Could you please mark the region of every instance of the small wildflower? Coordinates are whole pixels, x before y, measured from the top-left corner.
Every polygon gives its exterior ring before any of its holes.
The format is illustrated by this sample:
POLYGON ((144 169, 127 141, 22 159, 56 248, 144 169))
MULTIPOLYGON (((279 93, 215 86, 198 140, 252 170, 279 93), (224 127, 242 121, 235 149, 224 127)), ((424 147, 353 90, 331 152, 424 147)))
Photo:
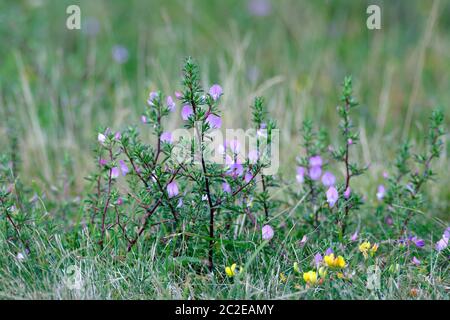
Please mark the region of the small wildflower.
POLYGON ((414 256, 411 261, 414 265, 419 266, 421 263, 421 261, 414 256))
POLYGON ((114 138, 114 139, 118 141, 121 140, 121 132, 119 131, 115 133, 114 138))
POLYGON ((226 275, 229 277, 234 277, 237 273, 236 271, 237 265, 238 264, 234 263, 230 266, 226 266, 225 271, 226 275))
POLYGON ((145 124, 147 123, 147 119, 146 116, 142 115, 141 117, 141 121, 144 125, 145 124))
POLYGON ((148 105, 151 106, 155 106, 155 102, 158 98, 158 93, 154 91, 152 92, 150 92, 147 102, 148 105))
POLYGON ((318 156, 314 156, 309 159, 309 163, 310 167, 321 167, 323 163, 323 162, 321 157, 317 155, 318 156))
POLYGON ((345 259, 341 256, 335 257, 334 253, 325 256, 324 259, 325 264, 329 267, 336 268, 344 268, 346 265, 345 259))
POLYGON ((115 167, 111 168, 111 178, 114 179, 118 178, 120 174, 120 171, 118 167, 115 167))
POLYGON ((104 166, 109 162, 105 159, 101 159, 103 158, 99 159, 99 164, 100 166, 104 166))
POLYGON ((119 197, 116 202, 117 205, 119 206, 123 204, 123 200, 122 197, 119 197))
POLYGON ((229 141, 229 147, 233 154, 238 154, 240 150, 240 144, 238 140, 236 139, 229 141))
POLYGON ((218 129, 221 128, 222 122, 221 117, 219 116, 213 115, 215 114, 211 114, 206 118, 206 122, 209 124, 210 128, 214 128, 218 129))
POLYGON ((332 186, 333 187, 330 187, 326 193, 327 201, 330 207, 333 207, 337 201, 339 197, 338 192, 336 188, 332 186))
POLYGON ((351 188, 349 187, 348 186, 344 193, 344 197, 345 199, 349 199, 351 194, 351 188))
POLYGON ((322 172, 322 170, 320 166, 314 166, 309 169, 309 177, 314 181, 316 181, 320 179, 322 172))
POLYGON ((274 235, 274 231, 270 225, 264 225, 262 229, 262 236, 263 240, 270 240, 272 239, 274 235))
POLYGON ((371 246, 370 242, 366 242, 368 241, 361 243, 359 246, 359 250, 362 254, 363 252, 364 257, 367 258, 368 256, 368 250, 369 250, 371 246))
POLYGON ((176 90, 175 95, 176 99, 181 100, 183 98, 183 94, 181 92, 177 91, 176 90))
POLYGON ((317 276, 317 272, 311 270, 305 273, 303 273, 303 278, 306 283, 310 285, 312 285, 316 284, 318 279, 317 276))
POLYGON ((350 137, 347 141, 348 146, 349 145, 352 145, 353 143, 353 141, 350 137))
POLYGON ((325 250, 325 255, 329 255, 333 253, 334 253, 332 249, 331 248, 327 248, 326 252, 325 250))
POLYGON ((104 144, 106 140, 106 136, 104 134, 100 133, 98 133, 98 141, 102 144, 104 144))
POLYGON ((319 253, 317 253, 314 257, 314 263, 317 268, 321 263, 322 263, 323 259, 322 255, 319 253))
POLYGON ((308 239, 309 238, 305 235, 304 235, 299 243, 300 247, 303 247, 307 241, 308 239))
POLYGON ((16 257, 17 260, 20 261, 24 261, 26 259, 26 255, 20 252, 19 252, 16 257))
POLYGON ((357 240, 358 238, 358 231, 355 231, 351 237, 350 240, 353 242, 357 240))
POLYGON ((115 45, 112 49, 112 56, 115 61, 120 64, 127 62, 129 55, 127 48, 121 45, 115 45))
POLYGON ((123 160, 119 160, 119 164, 122 175, 125 176, 129 171, 129 169, 123 160))
POLYGON ((184 105, 186 106, 183 106, 181 116, 182 114, 182 119, 186 121, 187 120, 193 115, 193 110, 192 106, 188 105, 184 105))
POLYGON ((167 185, 167 187, 168 197, 171 198, 177 196, 179 192, 178 186, 176 182, 174 181, 173 181, 167 185))
POLYGON ((169 95, 166 99, 166 102, 168 109, 170 112, 174 112, 176 107, 176 105, 172 97, 170 96, 169 95))
POLYGON ((384 198, 385 194, 385 187, 383 185, 379 185, 377 191, 376 195, 378 200, 380 201, 384 198))
POLYGON ((163 132, 160 137, 160 141, 165 143, 172 144, 173 140, 172 141, 172 136, 171 132, 163 132))
POLYGON ((215 101, 219 99, 219 98, 222 94, 222 89, 220 85, 216 84, 215 84, 209 89, 209 93, 213 100, 215 101))
POLYGON ((322 178, 322 182, 324 186, 329 187, 334 186, 336 182, 336 179, 334 175, 330 172, 326 171, 323 175, 322 178))
POLYGON ((249 183, 253 178, 253 174, 251 172, 247 171, 244 177, 244 181, 247 183, 249 183))
POLYGON ((304 177, 306 170, 304 167, 298 166, 296 172, 297 170, 296 178, 297 182, 301 184, 304 182, 304 177))

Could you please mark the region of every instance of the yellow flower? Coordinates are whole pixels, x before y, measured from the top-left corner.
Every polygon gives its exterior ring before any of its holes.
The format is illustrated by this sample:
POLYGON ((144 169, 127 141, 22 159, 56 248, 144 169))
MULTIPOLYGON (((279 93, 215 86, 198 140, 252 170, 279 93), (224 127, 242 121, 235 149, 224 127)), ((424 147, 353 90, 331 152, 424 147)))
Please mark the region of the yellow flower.
POLYGON ((345 278, 344 274, 339 272, 338 274, 337 272, 337 277, 340 279, 344 279, 345 278))
POLYGON ((378 244, 374 244, 370 250, 370 255, 373 256, 374 256, 374 255, 377 251, 379 246, 378 244))
POLYGON ((285 273, 280 273, 280 281, 284 283, 288 282, 287 281, 287 277, 283 274, 285 273))
POLYGON ((294 262, 293 266, 293 270, 298 273, 300 273, 300 270, 297 262, 294 262))
POLYGON ((318 274, 314 271, 308 271, 310 272, 303 273, 303 277, 304 281, 308 284, 314 285, 317 281, 318 280, 317 275, 318 274))
POLYGON ((371 246, 370 242, 367 241, 362 243, 359 246, 359 251, 363 253, 364 257, 367 258, 368 256, 368 252, 367 254, 368 250, 372 247, 371 246))
POLYGON ((331 254, 324 257, 324 260, 327 266, 333 268, 344 268, 346 265, 345 259, 341 256, 335 257, 334 254, 331 254))
POLYGON ((225 269, 226 274, 228 277, 232 277, 236 275, 236 268, 237 266, 235 262, 233 265, 232 263, 231 267, 227 266, 225 269))
POLYGON ((318 271, 321 278, 325 278, 327 274, 327 271, 325 267, 320 267, 318 271))
POLYGON ((329 255, 327 255, 324 257, 324 261, 329 267, 333 267, 335 258, 334 254, 333 253, 329 255))

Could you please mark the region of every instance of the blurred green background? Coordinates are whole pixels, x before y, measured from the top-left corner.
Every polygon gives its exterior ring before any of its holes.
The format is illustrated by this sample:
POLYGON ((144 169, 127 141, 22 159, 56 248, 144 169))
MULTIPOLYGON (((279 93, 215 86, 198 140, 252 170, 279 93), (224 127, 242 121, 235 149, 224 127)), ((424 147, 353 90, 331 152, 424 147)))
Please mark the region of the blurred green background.
MULTIPOLYGON (((313 119, 317 127, 329 129, 332 143, 337 137, 337 116, 335 108, 339 100, 340 86, 345 75, 353 74, 356 95, 361 104, 354 121, 361 131, 361 147, 357 157, 371 165, 370 176, 374 179, 358 182, 372 192, 399 144, 407 136, 420 148, 423 144, 423 135, 432 107, 440 105, 446 113, 448 128, 450 109, 450 1, 401 0, 397 1, 300 1, 296 0, 150 1, 89 0, 85 1, 33 0, 23 1, 1 0, 0 5, 0 142, 4 150, 8 146, 11 135, 18 135, 22 174, 24 180, 34 180, 45 188, 52 189, 61 175, 75 176, 67 192, 80 193, 84 184, 83 178, 95 164, 92 151, 99 127, 110 127, 117 130, 133 124, 140 126, 145 137, 151 132, 139 123, 139 117, 144 109, 149 91, 159 89, 168 95, 181 88, 181 69, 184 57, 192 55, 200 65, 204 87, 214 83, 222 84, 225 93, 223 104, 225 127, 248 128, 251 112, 248 107, 257 94, 266 97, 269 110, 281 129, 281 172, 293 179, 295 168, 295 158, 300 152, 299 127, 305 118, 313 119), (378 4, 382 10, 382 30, 368 30, 366 26, 368 4, 378 4), (67 30, 66 25, 66 6, 77 3, 81 9, 81 30, 67 30)), ((444 174, 431 193, 442 199, 450 199, 448 175, 444 174)), ((444 173, 449 167, 447 138, 442 159, 437 162, 437 169, 444 173)), ((179 107, 166 126, 169 130, 180 126, 179 107)))

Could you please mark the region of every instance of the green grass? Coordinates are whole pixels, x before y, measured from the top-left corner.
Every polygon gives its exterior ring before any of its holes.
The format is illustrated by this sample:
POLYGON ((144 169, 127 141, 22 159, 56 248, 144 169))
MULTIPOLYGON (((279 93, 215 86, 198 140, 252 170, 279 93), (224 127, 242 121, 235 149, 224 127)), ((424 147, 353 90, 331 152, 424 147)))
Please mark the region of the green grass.
MULTIPOLYGON (((411 266, 410 260, 416 253, 389 243, 387 228, 376 214, 374 195, 388 164, 393 161, 397 147, 407 136, 418 149, 423 149, 427 120, 434 106, 441 106, 446 116, 446 128, 450 123, 450 37, 450 3, 446 1, 375 1, 383 7, 383 30, 369 31, 365 26, 367 1, 277 1, 268 17, 249 16, 246 1, 42 1, 0 2, 0 146, 7 151, 11 144, 11 132, 19 138, 14 151, 20 159, 20 178, 40 199, 33 206, 55 226, 49 230, 36 223, 29 237, 34 249, 22 262, 15 258, 21 247, 5 237, 3 227, 0 232, 0 298, 103 298, 107 299, 194 298, 364 299, 369 298, 404 299, 408 298, 449 299, 448 249, 439 256, 431 247, 450 223, 449 138, 445 137, 442 157, 433 164, 439 176, 426 190, 427 206, 412 220, 413 230, 427 240, 427 250, 421 253, 422 267, 411 266), (363 230, 360 238, 382 242, 376 259, 382 271, 380 292, 366 289, 367 264, 357 249, 357 243, 345 243, 342 253, 349 262, 351 279, 330 281, 314 289, 306 289, 300 275, 295 277, 291 265, 297 260, 305 269, 317 251, 322 252, 333 243, 313 233, 305 248, 298 245, 305 229, 299 213, 292 209, 298 200, 282 190, 274 196, 284 198, 288 204, 286 211, 275 213, 278 230, 274 240, 261 248, 259 231, 239 227, 242 217, 236 219, 236 243, 222 242, 216 247, 217 267, 212 276, 204 270, 205 242, 199 237, 169 236, 156 227, 129 255, 112 238, 102 251, 90 238, 83 203, 89 186, 84 178, 94 169, 93 151, 98 128, 107 126, 119 130, 136 123, 147 138, 149 130, 139 124, 149 90, 159 89, 169 95, 181 88, 180 73, 183 59, 190 54, 199 62, 203 84, 220 83, 224 89, 224 126, 246 128, 251 118, 250 104, 255 96, 264 95, 269 111, 281 130, 281 178, 292 182, 295 177, 295 158, 301 153, 299 127, 305 118, 313 119, 316 126, 329 129, 331 142, 338 137, 336 107, 343 77, 351 73, 355 81, 355 94, 362 104, 354 118, 361 135, 361 143, 354 157, 371 166, 365 178, 355 179, 354 187, 369 198, 353 222, 363 230), (99 34, 90 36, 83 31, 68 31, 65 27, 65 6, 75 3, 80 5, 83 19, 95 16, 100 25, 99 34), (67 289, 64 272, 71 265, 81 265, 85 287, 80 291, 67 289), (112 46, 124 45, 129 51, 129 60, 120 66, 111 57, 112 46), (247 267, 238 280, 224 277, 224 268, 233 262, 247 267), (389 272, 389 265, 400 264, 400 272, 389 272), (286 283, 280 282, 280 272, 289 277, 286 283), (417 297, 411 295, 411 288, 419 289, 417 297)), ((182 124, 177 115, 166 127, 173 130, 182 124)))

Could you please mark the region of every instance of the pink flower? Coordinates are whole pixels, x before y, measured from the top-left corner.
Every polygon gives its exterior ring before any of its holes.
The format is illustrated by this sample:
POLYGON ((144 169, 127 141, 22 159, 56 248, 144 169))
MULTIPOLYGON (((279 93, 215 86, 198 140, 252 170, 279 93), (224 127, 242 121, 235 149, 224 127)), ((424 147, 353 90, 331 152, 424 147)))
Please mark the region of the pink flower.
POLYGON ((172 142, 172 134, 169 132, 163 132, 160 137, 160 141, 165 143, 172 144, 173 140, 172 142))
POLYGON ((412 259, 412 263, 417 266, 419 266, 421 263, 421 261, 414 256, 412 259))
POLYGON ((219 98, 222 94, 222 89, 219 84, 215 84, 209 89, 209 93, 213 100, 215 101, 219 99, 219 98))
POLYGON ((259 157, 258 152, 257 150, 251 150, 248 155, 249 163, 254 164, 256 164, 258 160, 259 157))
POLYGON ((353 143, 353 141, 350 137, 347 141, 348 146, 349 145, 352 145, 353 143))
POLYGON ((222 185, 222 188, 225 193, 231 193, 231 189, 230 185, 226 182, 225 181, 222 185))
POLYGON ((229 147, 231 151, 235 154, 239 153, 240 148, 240 144, 238 140, 236 139, 229 141, 229 147))
POLYGON ((335 176, 331 173, 327 171, 326 171, 322 177, 322 181, 323 185, 327 187, 334 186, 336 181, 336 180, 335 176))
POLYGON ((141 122, 145 124, 146 122, 147 124, 147 120, 146 116, 142 115, 141 118, 141 122))
POLYGON ((358 238, 358 231, 355 231, 353 235, 351 236, 350 240, 353 242, 357 240, 358 238))
POLYGON ((206 122, 209 124, 210 128, 221 128, 221 126, 222 122, 221 117, 217 116, 213 114, 209 114, 207 118, 206 117, 206 122))
POLYGON ((303 247, 307 241, 308 239, 309 238, 305 235, 304 235, 299 243, 300 247, 303 247))
POLYGON ((111 170, 111 178, 114 179, 118 178, 120 174, 120 171, 118 167, 113 167, 111 170))
POLYGON ((120 140, 121 138, 121 132, 119 131, 117 132, 116 132, 114 137, 116 141, 117 140, 120 140))
POLYGON ((166 103, 169 110, 171 112, 175 111, 176 105, 171 96, 168 96, 166 100, 166 103))
POLYGON ((188 105, 184 105, 186 106, 183 106, 181 116, 182 114, 182 119, 186 121, 187 120, 193 115, 193 110, 192 106, 188 105))
POLYGON ((120 196, 117 200, 116 204, 120 206, 121 205, 123 204, 123 200, 120 196))
POLYGON ((183 94, 181 92, 177 91, 176 90, 175 95, 176 99, 181 100, 183 98, 183 94))
POLYGON ((304 167, 298 166, 296 172, 297 170, 296 178, 297 182, 301 184, 304 182, 304 176, 306 172, 306 169, 304 167))
POLYGON ((351 194, 351 188, 349 187, 345 190, 344 195, 345 199, 349 199, 351 194))
POLYGON ((123 177, 124 176, 129 172, 129 169, 123 160, 119 160, 120 169, 122 173, 123 177))
POLYGON ((315 181, 319 180, 322 173, 322 170, 320 166, 315 166, 310 168, 309 173, 310 178, 315 181))
POLYGON ((99 164, 100 166, 104 166, 109 162, 105 159, 99 159, 99 164))
POLYGON ((173 181, 167 185, 167 187, 168 197, 171 198, 177 196, 179 192, 178 186, 176 182, 174 181, 173 181))
POLYGON ((376 195, 378 200, 380 201, 384 198, 385 194, 385 187, 383 185, 379 185, 377 191, 376 195))
POLYGON ((336 188, 332 186, 333 187, 330 187, 326 193, 327 201, 330 207, 333 207, 337 201, 339 196, 336 188))
POLYGON ((274 231, 270 225, 264 225, 262 228, 262 236, 263 240, 270 240, 272 239, 274 235, 274 231))

